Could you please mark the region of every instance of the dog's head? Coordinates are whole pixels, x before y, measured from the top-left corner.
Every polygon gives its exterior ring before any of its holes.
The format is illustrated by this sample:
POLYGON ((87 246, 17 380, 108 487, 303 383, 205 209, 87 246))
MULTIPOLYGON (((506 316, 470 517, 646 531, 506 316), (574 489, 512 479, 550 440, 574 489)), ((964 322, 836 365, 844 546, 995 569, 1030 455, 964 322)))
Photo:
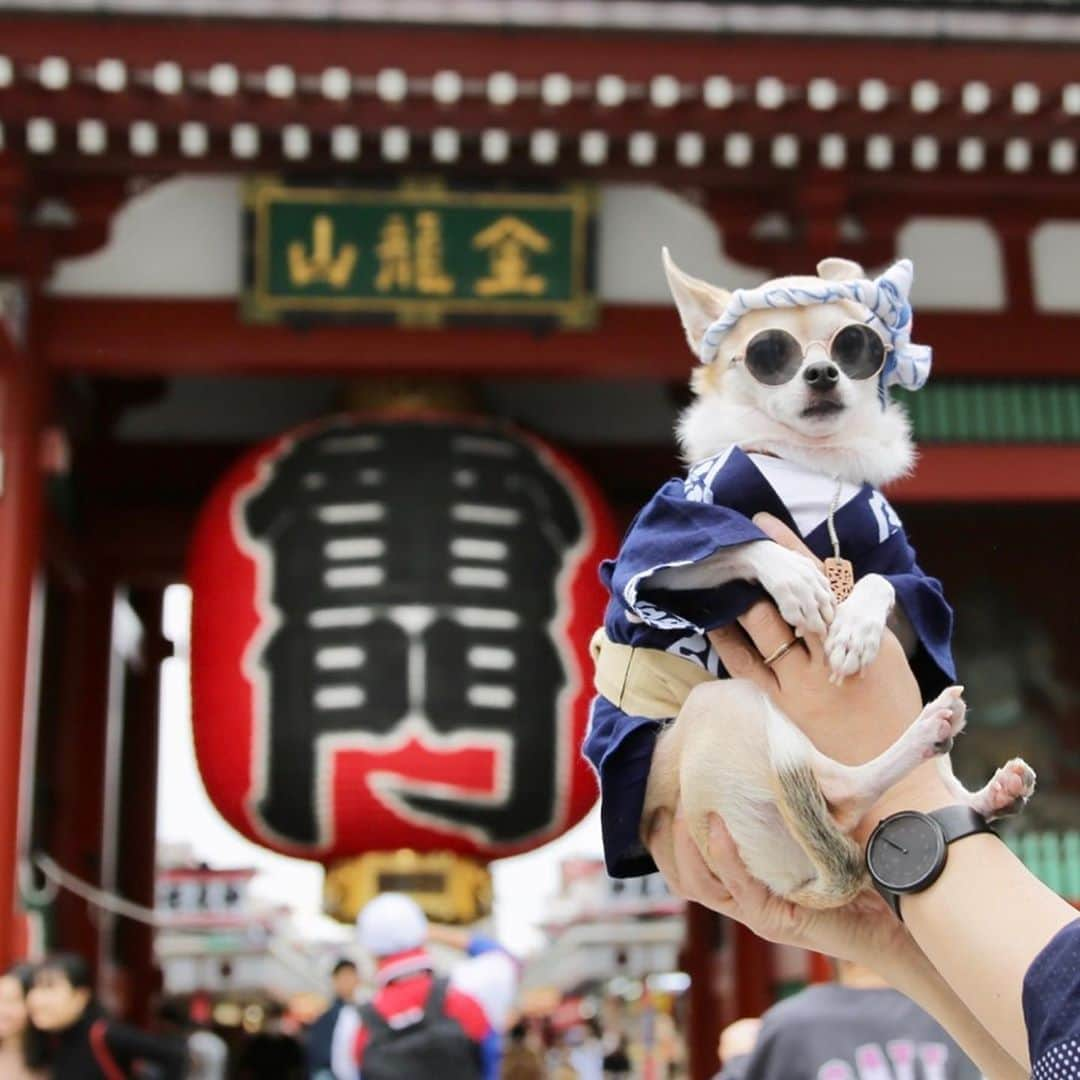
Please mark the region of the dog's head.
POLYGON ((861 266, 844 259, 826 259, 818 265, 818 276, 779 278, 749 292, 732 293, 684 274, 663 250, 664 267, 691 350, 702 362, 691 379, 696 400, 680 418, 679 435, 685 457, 691 461, 703 459, 731 444, 788 458, 857 482, 884 483, 909 471, 915 456, 904 409, 886 396, 882 383, 888 371, 859 379, 848 374, 830 352, 830 343, 851 324, 874 328, 887 352, 893 348, 889 327, 859 301, 893 285, 867 281, 861 266), (747 345, 764 330, 785 330, 800 346, 801 358, 790 379, 768 386, 753 374, 745 361, 747 345))

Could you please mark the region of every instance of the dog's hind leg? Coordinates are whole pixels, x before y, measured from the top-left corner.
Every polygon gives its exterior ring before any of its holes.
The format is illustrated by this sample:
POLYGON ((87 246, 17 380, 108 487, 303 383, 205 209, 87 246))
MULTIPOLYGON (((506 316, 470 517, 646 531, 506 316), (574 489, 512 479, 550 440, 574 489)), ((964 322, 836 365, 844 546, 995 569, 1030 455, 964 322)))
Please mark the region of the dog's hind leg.
POLYGON ((846 766, 814 751, 813 764, 833 816, 844 831, 852 830, 885 792, 921 764, 933 757, 947 755, 954 738, 963 729, 966 713, 961 687, 949 687, 925 707, 901 737, 876 758, 859 766, 846 766))
POLYGON ((781 794, 780 807, 786 823, 803 845, 818 873, 788 897, 809 907, 831 906, 851 900, 865 884, 865 872, 861 850, 848 834, 886 791, 925 760, 949 752, 954 737, 963 727, 965 711, 959 687, 952 687, 927 706, 901 737, 878 757, 860 766, 844 766, 811 748, 809 755, 783 719, 768 726, 781 794))
POLYGON ((947 759, 941 759, 940 775, 958 802, 968 804, 987 820, 991 820, 1014 815, 1022 811, 1035 791, 1036 781, 1035 771, 1022 759, 1014 758, 998 769, 990 781, 976 793, 969 792, 954 775, 947 759))

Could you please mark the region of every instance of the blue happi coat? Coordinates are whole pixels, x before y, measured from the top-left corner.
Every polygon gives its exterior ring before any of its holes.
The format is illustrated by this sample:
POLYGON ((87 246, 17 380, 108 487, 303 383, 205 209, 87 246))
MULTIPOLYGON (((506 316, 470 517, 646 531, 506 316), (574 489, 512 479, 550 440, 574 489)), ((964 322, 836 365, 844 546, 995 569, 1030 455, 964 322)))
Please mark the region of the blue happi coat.
MULTIPOLYGON (((922 572, 898 518, 883 495, 870 485, 842 484, 838 493, 836 479, 788 461, 731 447, 691 467, 685 479, 671 478, 633 520, 616 559, 602 563, 600 576, 612 595, 605 616, 605 633, 615 642, 673 652, 721 678, 727 676, 705 633, 730 623, 765 595, 761 587, 740 581, 709 589, 668 589, 650 586, 651 575, 663 568, 700 562, 720 549, 768 537, 750 520, 758 512, 769 512, 802 536, 808 547, 822 559, 832 554, 827 525, 828 509, 835 498, 839 502, 834 518, 842 556, 853 562, 856 579, 873 572, 889 579, 919 641, 912 665, 926 701, 956 680, 951 652, 952 613, 939 582, 922 572)), ((653 872, 655 867, 638 834, 651 756, 660 721, 627 714, 601 695, 595 698, 584 751, 600 778, 605 855, 609 873, 620 878, 653 872)))

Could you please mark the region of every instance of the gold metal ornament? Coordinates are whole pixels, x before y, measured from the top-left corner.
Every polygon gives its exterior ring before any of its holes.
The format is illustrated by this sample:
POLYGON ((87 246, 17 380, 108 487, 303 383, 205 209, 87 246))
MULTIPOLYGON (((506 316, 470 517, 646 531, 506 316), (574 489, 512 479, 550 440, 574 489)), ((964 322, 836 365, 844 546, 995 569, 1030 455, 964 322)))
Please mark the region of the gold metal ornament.
POLYGON ((372 852, 338 861, 327 868, 324 886, 324 908, 327 914, 344 922, 352 922, 367 903, 382 892, 400 892, 411 896, 432 920, 446 924, 471 924, 492 911, 493 893, 491 874, 486 865, 470 857, 450 852, 421 853, 407 848, 391 852, 372 852))

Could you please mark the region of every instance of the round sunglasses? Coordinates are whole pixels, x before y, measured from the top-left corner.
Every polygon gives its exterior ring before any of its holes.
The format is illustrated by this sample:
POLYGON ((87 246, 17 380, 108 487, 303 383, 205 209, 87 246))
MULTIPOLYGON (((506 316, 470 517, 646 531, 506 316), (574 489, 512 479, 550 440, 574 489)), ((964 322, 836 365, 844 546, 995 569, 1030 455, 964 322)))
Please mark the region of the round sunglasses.
POLYGON ((865 324, 853 323, 838 328, 828 341, 810 341, 804 346, 790 333, 781 329, 766 329, 754 335, 746 346, 743 356, 734 358, 733 363, 742 360, 753 377, 764 385, 776 386, 789 382, 799 370, 810 347, 815 344, 826 345, 830 358, 843 373, 853 380, 863 380, 875 376, 882 370, 889 348, 878 333, 865 324))

